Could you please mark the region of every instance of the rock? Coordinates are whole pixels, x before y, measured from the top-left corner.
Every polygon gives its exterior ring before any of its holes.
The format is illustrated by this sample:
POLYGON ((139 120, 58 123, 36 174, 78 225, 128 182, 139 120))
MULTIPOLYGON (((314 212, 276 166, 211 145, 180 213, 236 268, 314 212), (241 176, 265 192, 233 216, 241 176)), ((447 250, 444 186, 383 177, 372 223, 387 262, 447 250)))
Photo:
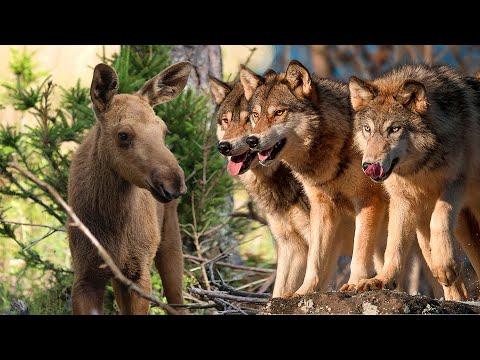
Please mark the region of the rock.
POLYGON ((8 312, 9 315, 27 315, 29 314, 29 310, 26 304, 23 300, 19 299, 13 299, 11 302, 9 311, 8 312))
POLYGON ((274 298, 262 309, 261 314, 363 314, 367 315, 388 314, 480 314, 480 304, 432 299, 428 297, 420 295, 408 295, 407 293, 385 290, 378 290, 363 293, 347 292, 337 292, 315 293, 293 298, 274 298))

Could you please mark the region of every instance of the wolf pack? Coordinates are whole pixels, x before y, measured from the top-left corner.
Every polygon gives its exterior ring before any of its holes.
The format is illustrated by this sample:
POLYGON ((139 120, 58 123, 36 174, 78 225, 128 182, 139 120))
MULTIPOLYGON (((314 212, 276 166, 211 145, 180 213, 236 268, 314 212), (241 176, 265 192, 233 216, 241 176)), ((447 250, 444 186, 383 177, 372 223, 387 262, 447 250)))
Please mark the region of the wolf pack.
POLYGON ((366 291, 378 289, 402 289, 410 271, 412 254, 418 250, 431 278, 446 300, 465 300, 470 298, 462 272, 462 255, 467 256, 476 274, 480 275, 480 129, 480 80, 461 73, 450 66, 422 64, 396 66, 374 80, 351 76, 348 83, 318 77, 294 59, 281 74, 269 69, 261 76, 242 64, 238 79, 227 83, 210 75, 210 89, 216 104, 215 119, 217 123, 218 151, 228 159, 227 172, 238 178, 265 217, 277 246, 277 272, 272 297, 292 297, 326 289, 336 267, 339 256, 351 256, 350 279, 339 287, 340 291, 366 291))
MULTIPOLYGON (((471 297, 465 284, 461 256, 467 256, 476 274, 480 274, 480 79, 462 74, 449 66, 417 65, 398 66, 373 81, 352 76, 348 83, 317 77, 298 61, 292 60, 283 74, 268 69, 262 76, 242 65, 238 80, 228 83, 210 76, 210 87, 216 105, 218 151, 228 159, 227 172, 241 181, 266 219, 277 246, 277 268, 273 297, 291 297, 327 289, 340 256, 351 256, 349 280, 339 286, 340 291, 365 291, 377 289, 405 289, 413 256, 420 255, 435 296, 451 300, 465 300, 471 297)), ((153 110, 157 105, 170 101, 183 91, 193 66, 190 62, 180 62, 170 66, 144 83, 139 90, 131 94, 119 94, 119 78, 114 68, 100 63, 94 69, 90 93, 96 121, 73 157, 68 179, 68 203, 83 224, 82 228, 68 221, 67 226, 74 276, 72 288, 72 309, 74 314, 102 314, 106 286, 111 279, 115 298, 122 314, 149 314, 150 298, 141 295, 115 277, 85 232, 86 227, 125 276, 143 292, 150 294, 152 289, 150 268, 153 262, 161 277, 165 296, 170 304, 183 304, 183 254, 177 210, 179 197, 187 192, 184 172, 165 142, 167 125, 153 110)))

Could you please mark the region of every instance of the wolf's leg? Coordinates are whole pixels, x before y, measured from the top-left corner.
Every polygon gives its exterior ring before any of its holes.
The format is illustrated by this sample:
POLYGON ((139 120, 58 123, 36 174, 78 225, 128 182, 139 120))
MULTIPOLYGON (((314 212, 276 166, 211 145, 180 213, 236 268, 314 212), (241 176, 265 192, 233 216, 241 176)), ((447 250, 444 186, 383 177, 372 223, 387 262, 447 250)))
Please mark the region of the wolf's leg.
POLYGON ((480 277, 480 232, 479 225, 475 218, 468 208, 463 208, 460 214, 455 234, 464 251, 472 265, 478 277, 480 277))
POLYGON ((402 196, 394 197, 392 196, 390 201, 389 212, 388 237, 385 255, 385 262, 382 270, 375 278, 361 280, 357 286, 358 290, 363 291, 384 288, 395 289, 399 281, 400 275, 404 270, 407 257, 409 253, 410 247, 415 238, 415 215, 411 208, 410 202, 402 196))
MULTIPOLYGON (((417 239, 429 272, 433 274, 432 270, 431 244, 430 233, 430 227, 428 221, 428 217, 426 216, 417 215, 417 239)), ((464 299, 465 293, 465 287, 463 283, 463 279, 458 279, 453 286, 446 286, 445 284, 441 284, 437 278, 437 282, 440 283, 443 289, 444 296, 446 300, 460 300, 464 299)), ((434 293, 438 296, 438 289, 434 289, 434 293)))
POLYGON ((384 264, 384 257, 386 248, 388 233, 388 213, 386 210, 384 219, 379 230, 379 234, 375 245, 374 256, 374 266, 376 274, 380 273, 383 268, 384 264))
POLYGON ((302 242, 302 239, 298 239, 298 235, 292 232, 291 233, 283 234, 275 237, 277 242, 277 269, 275 283, 273 293, 273 297, 287 296, 295 292, 301 285, 305 275, 308 253, 308 248, 306 244, 302 242))
POLYGON ((351 274, 347 284, 344 284, 339 291, 353 291, 360 280, 372 276, 374 272, 374 252, 377 238, 379 237, 380 232, 385 216, 385 205, 380 197, 376 197, 370 196, 368 204, 358 206, 357 215, 355 221, 355 228, 354 247, 351 265, 351 274))
POLYGON ((302 295, 319 290, 324 282, 327 281, 326 274, 328 271, 329 258, 332 254, 335 243, 335 236, 337 227, 340 219, 340 215, 334 204, 321 193, 312 189, 306 189, 309 196, 311 206, 310 215, 310 240, 305 278, 302 285, 295 293, 295 295, 302 295))
POLYGON ((431 254, 431 266, 432 272, 442 285, 450 286, 455 282, 460 273, 460 265, 456 257, 455 244, 456 244, 454 232, 457 226, 459 214, 461 210, 464 187, 464 181, 458 180, 452 184, 447 186, 445 191, 436 202, 434 208, 430 222, 430 228, 431 236, 430 240, 431 254))

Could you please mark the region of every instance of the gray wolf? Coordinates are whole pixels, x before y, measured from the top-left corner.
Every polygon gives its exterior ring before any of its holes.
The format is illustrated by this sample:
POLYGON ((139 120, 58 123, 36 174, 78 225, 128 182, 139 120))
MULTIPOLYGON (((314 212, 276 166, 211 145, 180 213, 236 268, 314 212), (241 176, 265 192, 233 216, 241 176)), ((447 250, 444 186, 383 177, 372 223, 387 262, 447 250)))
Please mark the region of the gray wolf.
POLYGON ((478 79, 467 77, 447 66, 405 65, 393 69, 372 82, 351 76, 349 87, 352 105, 355 112, 355 143, 363 155, 362 160, 355 162, 375 184, 383 182, 390 197, 390 218, 384 268, 376 277, 361 281, 358 289, 394 288, 405 265, 405 255, 416 235, 424 256, 434 275, 443 286, 447 299, 465 299, 467 295, 462 278, 459 279, 460 264, 457 258, 457 241, 458 239, 478 275, 480 268, 480 242, 477 234, 472 233, 471 216, 480 219, 480 83, 478 79))
MULTIPOLYGON (((277 247, 277 272, 272 297, 288 296, 294 293, 301 285, 304 279, 307 260, 310 232, 310 222, 309 218, 310 204, 301 184, 296 179, 289 168, 284 164, 279 162, 269 167, 264 167, 259 164, 256 152, 249 150, 246 140, 252 130, 248 105, 242 85, 240 81, 229 83, 223 82, 210 76, 210 88, 217 105, 214 117, 217 121, 218 151, 228 158, 227 169, 232 176, 238 176, 238 178, 267 219, 269 227, 275 239, 277 247)), ((341 227, 336 236, 336 240, 339 245, 328 261, 325 277, 329 278, 334 269, 339 255, 351 255, 354 230, 354 222, 348 218, 343 218, 341 227)), ((263 75, 262 82, 275 76, 274 72, 270 70, 263 75)))
POLYGON ((280 160, 289 166, 297 180, 302 184, 310 204, 310 233, 306 273, 303 283, 295 293, 301 295, 319 290, 325 280, 328 262, 337 247, 336 236, 342 216, 346 216, 356 220, 350 280, 340 289, 352 290, 365 275, 374 273, 374 251, 379 238, 385 238, 388 199, 383 187, 368 180, 356 165, 361 159, 361 154, 353 145, 353 120, 347 85, 340 82, 315 77, 298 61, 292 60, 285 72, 265 81, 247 68, 241 70, 240 77, 249 105, 253 128, 250 135, 246 140, 251 150, 258 152, 259 162, 265 166, 272 166, 280 160))

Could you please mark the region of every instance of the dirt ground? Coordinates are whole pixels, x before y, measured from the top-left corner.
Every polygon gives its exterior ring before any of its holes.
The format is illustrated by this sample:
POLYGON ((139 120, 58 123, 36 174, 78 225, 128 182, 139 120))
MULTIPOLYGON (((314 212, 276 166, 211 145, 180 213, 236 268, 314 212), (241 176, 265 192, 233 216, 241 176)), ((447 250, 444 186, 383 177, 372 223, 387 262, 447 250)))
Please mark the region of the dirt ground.
POLYGON ((480 302, 460 302, 439 300, 419 295, 412 296, 404 293, 386 290, 380 290, 362 293, 346 292, 337 292, 315 293, 299 297, 286 299, 278 298, 272 299, 265 307, 262 311, 262 314, 363 314, 367 315, 388 314, 480 314, 480 302))

